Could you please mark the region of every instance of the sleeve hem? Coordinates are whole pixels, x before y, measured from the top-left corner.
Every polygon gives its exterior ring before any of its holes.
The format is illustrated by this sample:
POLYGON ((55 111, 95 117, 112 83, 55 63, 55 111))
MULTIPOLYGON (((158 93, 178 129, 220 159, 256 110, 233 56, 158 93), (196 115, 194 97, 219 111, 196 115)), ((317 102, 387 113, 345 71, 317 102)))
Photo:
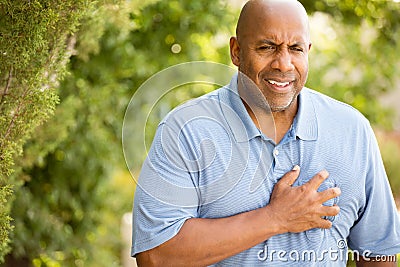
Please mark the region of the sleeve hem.
POLYGON ((165 230, 158 234, 149 238, 147 238, 143 240, 134 241, 132 246, 131 249, 131 257, 135 257, 138 253, 152 249, 168 241, 177 235, 180 230, 185 222, 192 217, 188 217, 179 221, 175 226, 165 230))

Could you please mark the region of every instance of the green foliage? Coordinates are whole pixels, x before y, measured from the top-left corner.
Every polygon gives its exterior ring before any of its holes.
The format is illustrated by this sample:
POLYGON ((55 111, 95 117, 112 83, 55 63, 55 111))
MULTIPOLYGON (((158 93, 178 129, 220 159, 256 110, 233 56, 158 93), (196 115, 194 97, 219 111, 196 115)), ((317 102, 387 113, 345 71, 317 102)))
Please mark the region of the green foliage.
MULTIPOLYGON (((45 121, 53 114, 55 107, 59 100, 55 90, 65 71, 65 66, 70 55, 74 39, 70 34, 75 31, 80 18, 88 7, 88 2, 83 0, 67 1, 45 1, 1 0, 0 5, 0 56, 1 60, 0 69, 0 110, 1 114, 0 121, 0 199, 6 199, 6 207, 10 207, 9 190, 14 182, 9 178, 13 170, 14 158, 21 155, 23 145, 29 138, 33 130, 45 121)), ((8 232, 12 229, 9 223, 8 208, 0 213, 1 234, 8 232)), ((0 249, 0 263, 7 250, 8 238, 1 238, 0 249)))
POLYGON ((300 0, 308 12, 322 12, 330 15, 344 24, 349 25, 352 27, 356 27, 364 21, 379 29, 379 38, 385 42, 389 42, 392 46, 397 44, 399 38, 395 36, 400 27, 400 22, 397 18, 399 17, 400 11, 399 3, 397 1, 389 0, 386 1, 350 0, 343 1, 339 0, 300 0))
POLYGON ((7 185, 0 188, 0 240, 3 240, 0 244, 0 251, 4 254, 8 252, 9 248, 8 244, 10 241, 9 239, 10 223, 12 219, 9 215, 9 211, 8 202, 10 195, 11 197, 12 191, 11 186, 7 185))
POLYGON ((86 1, 70 1, 66 3, 62 1, 53 1, 49 3, 45 1, 2 1, 0 8, 0 17, 1 33, 0 54, 2 61, 0 68, 0 75, 2 79, 2 89, 0 103, 1 112, 5 115, 1 117, 1 134, 2 138, 0 143, 1 155, 7 155, 2 160, 1 174, 2 178, 11 174, 12 157, 15 153, 20 154, 22 145, 26 140, 33 129, 48 118, 53 112, 58 101, 58 98, 54 90, 63 74, 66 61, 68 59, 71 47, 68 47, 74 39, 69 36, 76 26, 82 9, 86 8, 86 1))
MULTIPOLYGON (((35 130, 33 137, 25 146, 23 157, 17 160, 17 171, 14 176, 23 186, 15 192, 15 200, 12 212, 15 228, 13 235, 13 250, 9 258, 20 262, 24 261, 33 262, 35 266, 57 266, 61 263, 65 266, 90 266, 88 258, 96 259, 92 267, 101 264, 113 267, 118 260, 108 252, 119 248, 119 241, 115 238, 106 243, 101 238, 105 235, 104 227, 99 227, 99 222, 108 220, 115 208, 112 202, 105 205, 104 200, 109 192, 105 190, 106 185, 100 179, 108 175, 109 167, 102 163, 107 162, 111 167, 114 162, 108 158, 110 147, 105 142, 109 137, 109 133, 103 129, 102 120, 97 117, 98 111, 105 107, 109 109, 112 104, 101 100, 113 92, 109 90, 102 91, 107 95, 98 94, 95 89, 87 96, 89 89, 79 80, 80 87, 72 88, 62 85, 60 96, 62 101, 51 120, 35 130), (101 248, 92 246, 92 250, 88 249, 88 244, 97 243, 101 248)), ((101 6, 89 6, 82 23, 116 14, 112 11, 119 6, 112 3, 101 2, 101 6)), ((91 41, 86 44, 83 55, 95 50, 105 24, 86 23, 92 28, 81 27, 80 35, 90 30, 91 41)), ((118 236, 118 226, 106 230, 108 235, 118 236)))
POLYGON ((129 43, 127 49, 132 54, 130 55, 134 61, 130 63, 129 70, 134 77, 132 77, 134 81, 133 88, 137 88, 147 78, 166 67, 179 63, 195 60, 212 60, 217 62, 226 63, 230 62, 227 47, 227 41, 229 38, 229 28, 234 22, 235 18, 227 11, 226 6, 219 1, 205 1, 201 2, 184 0, 186 1, 160 1, 153 5, 150 5, 140 10, 135 10, 131 15, 134 29, 130 32, 129 43), (174 52, 173 45, 181 49, 174 52), (223 40, 222 43, 218 43, 218 37, 223 40))

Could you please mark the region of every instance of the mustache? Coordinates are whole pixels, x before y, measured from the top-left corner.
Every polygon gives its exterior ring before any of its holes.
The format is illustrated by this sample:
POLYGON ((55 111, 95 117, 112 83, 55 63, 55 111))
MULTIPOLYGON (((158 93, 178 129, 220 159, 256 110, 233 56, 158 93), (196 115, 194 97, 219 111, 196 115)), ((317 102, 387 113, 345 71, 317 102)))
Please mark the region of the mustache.
POLYGON ((283 72, 275 71, 273 72, 268 72, 262 73, 262 77, 266 79, 274 79, 288 81, 292 81, 296 79, 297 77, 296 73, 292 72, 283 72))

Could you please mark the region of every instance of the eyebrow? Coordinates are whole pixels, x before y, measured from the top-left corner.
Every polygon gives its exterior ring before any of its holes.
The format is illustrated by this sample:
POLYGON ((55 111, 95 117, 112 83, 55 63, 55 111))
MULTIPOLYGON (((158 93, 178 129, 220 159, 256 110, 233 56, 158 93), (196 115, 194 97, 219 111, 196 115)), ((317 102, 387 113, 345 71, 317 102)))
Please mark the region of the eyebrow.
MULTIPOLYGON (((264 39, 259 41, 258 40, 257 45, 267 44, 268 45, 278 46, 281 44, 278 44, 272 40, 268 39, 264 39)), ((296 42, 288 46, 291 47, 297 47, 302 46, 306 46, 308 45, 304 42, 296 42)))
POLYGON ((263 39, 265 40, 261 40, 256 43, 259 45, 260 45, 264 44, 277 46, 278 44, 273 41, 268 39, 263 39))

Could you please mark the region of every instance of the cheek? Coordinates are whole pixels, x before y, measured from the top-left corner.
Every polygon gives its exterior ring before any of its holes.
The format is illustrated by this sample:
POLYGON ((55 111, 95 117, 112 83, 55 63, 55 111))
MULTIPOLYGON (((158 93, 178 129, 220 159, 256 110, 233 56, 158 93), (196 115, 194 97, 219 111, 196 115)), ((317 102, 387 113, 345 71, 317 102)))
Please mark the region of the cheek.
POLYGON ((305 83, 306 79, 307 81, 308 73, 308 66, 307 64, 304 68, 302 76, 304 77, 302 77, 305 83))
POLYGON ((308 61, 307 59, 303 59, 296 62, 295 61, 295 66, 302 80, 306 79, 308 74, 308 61))
POLYGON ((257 61, 246 59, 248 60, 243 60, 240 65, 239 70, 254 80, 255 76, 256 78, 260 70, 259 66, 257 61))
POLYGON ((301 70, 301 74, 303 77, 307 77, 308 71, 308 65, 304 65, 301 70))
POLYGON ((245 68, 253 71, 254 72, 260 71, 265 67, 266 63, 266 59, 257 53, 255 52, 248 52, 242 54, 240 60, 242 64, 245 68))

